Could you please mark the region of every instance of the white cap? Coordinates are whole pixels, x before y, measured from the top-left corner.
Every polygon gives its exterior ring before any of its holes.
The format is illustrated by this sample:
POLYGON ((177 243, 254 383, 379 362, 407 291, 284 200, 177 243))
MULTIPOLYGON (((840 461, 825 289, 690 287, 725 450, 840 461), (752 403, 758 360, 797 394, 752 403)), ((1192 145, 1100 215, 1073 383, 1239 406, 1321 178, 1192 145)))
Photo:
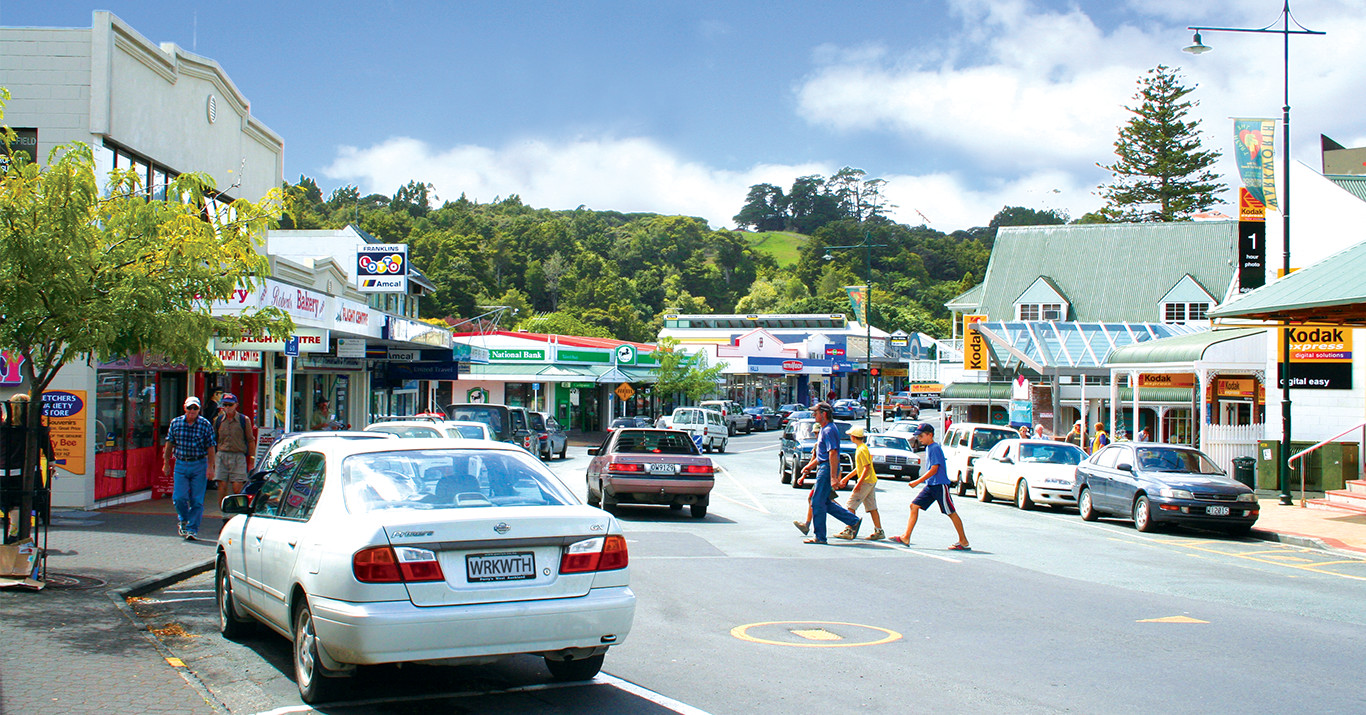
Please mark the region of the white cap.
POLYGON ((184 403, 184 407, 202 407, 200 400, 195 396, 191 396, 186 399, 184 403))

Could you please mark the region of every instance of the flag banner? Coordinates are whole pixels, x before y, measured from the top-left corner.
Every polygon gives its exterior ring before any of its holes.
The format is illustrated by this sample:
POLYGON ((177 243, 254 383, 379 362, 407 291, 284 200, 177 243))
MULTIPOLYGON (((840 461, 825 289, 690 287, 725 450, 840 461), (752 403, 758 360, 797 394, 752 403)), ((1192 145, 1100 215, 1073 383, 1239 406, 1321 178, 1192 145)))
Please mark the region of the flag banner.
POLYGON ((868 325, 867 318, 867 286, 846 286, 846 288, 856 320, 863 325, 868 325))
POLYGON ((1242 181, 1257 202, 1272 210, 1278 210, 1277 205, 1274 163, 1275 120, 1267 119, 1234 119, 1235 159, 1242 181))

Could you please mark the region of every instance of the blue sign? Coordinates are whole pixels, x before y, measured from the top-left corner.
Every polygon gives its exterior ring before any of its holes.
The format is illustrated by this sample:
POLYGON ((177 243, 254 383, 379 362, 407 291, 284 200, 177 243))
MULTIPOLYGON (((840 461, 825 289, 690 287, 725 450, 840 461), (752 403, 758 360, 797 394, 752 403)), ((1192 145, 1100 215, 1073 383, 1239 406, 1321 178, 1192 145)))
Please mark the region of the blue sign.
POLYGON ((299 357, 299 338, 295 336, 286 340, 284 346, 285 355, 291 357, 299 357))

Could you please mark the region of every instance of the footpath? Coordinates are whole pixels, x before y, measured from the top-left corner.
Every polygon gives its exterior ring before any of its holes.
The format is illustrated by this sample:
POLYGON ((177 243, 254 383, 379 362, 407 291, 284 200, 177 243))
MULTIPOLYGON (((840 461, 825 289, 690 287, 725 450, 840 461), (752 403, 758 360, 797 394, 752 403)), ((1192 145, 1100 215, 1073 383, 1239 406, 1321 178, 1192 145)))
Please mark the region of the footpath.
MULTIPOLYGON (((97 714, 124 713, 210 714, 226 712, 198 681, 184 670, 134 616, 125 599, 147 593, 212 568, 216 535, 221 518, 214 504, 207 506, 201 541, 187 542, 176 535, 174 511, 168 499, 125 504, 97 511, 55 511, 48 539, 48 582, 43 591, 0 590, 0 713, 23 715, 31 713, 97 714)), ((1366 515, 1349 515, 1281 505, 1272 497, 1264 499, 1254 537, 1336 552, 1346 558, 1366 558, 1366 515)))

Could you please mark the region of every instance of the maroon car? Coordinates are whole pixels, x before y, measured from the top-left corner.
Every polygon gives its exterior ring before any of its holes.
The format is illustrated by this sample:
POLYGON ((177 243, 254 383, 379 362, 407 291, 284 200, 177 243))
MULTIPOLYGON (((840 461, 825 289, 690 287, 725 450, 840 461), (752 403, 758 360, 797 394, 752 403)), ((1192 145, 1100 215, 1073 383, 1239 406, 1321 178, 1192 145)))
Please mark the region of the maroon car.
POLYGON ((620 428, 613 431, 601 446, 587 451, 592 458, 587 473, 587 503, 612 512, 619 503, 668 505, 672 511, 688 505, 694 518, 702 518, 706 515, 710 492, 714 485, 714 467, 710 458, 701 454, 689 433, 680 430, 620 428))

